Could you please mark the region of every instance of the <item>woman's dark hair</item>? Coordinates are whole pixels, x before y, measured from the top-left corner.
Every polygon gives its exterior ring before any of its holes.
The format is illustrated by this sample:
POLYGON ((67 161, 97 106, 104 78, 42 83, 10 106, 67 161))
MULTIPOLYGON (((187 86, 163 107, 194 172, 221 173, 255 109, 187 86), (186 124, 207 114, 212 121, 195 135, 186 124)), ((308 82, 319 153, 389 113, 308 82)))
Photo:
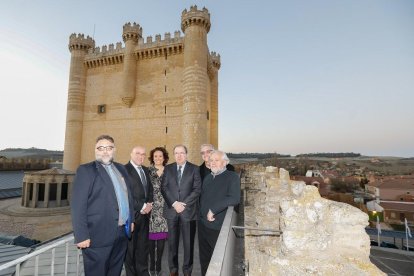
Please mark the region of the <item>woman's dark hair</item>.
POLYGON ((153 157, 155 152, 158 151, 162 152, 164 158, 163 165, 164 166, 168 163, 169 157, 167 150, 163 147, 156 147, 150 151, 150 156, 149 154, 148 160, 149 160, 151 165, 154 165, 154 159, 153 157))

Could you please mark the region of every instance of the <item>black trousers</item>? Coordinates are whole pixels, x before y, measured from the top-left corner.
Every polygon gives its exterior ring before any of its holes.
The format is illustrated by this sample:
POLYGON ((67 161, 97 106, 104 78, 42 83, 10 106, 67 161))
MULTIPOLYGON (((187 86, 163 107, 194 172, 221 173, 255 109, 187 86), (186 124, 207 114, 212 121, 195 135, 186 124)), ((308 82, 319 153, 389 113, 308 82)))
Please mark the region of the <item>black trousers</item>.
POLYGON ((159 272, 161 271, 162 258, 164 250, 165 244, 165 239, 160 239, 162 240, 151 240, 149 241, 150 247, 149 251, 150 261, 150 271, 154 271, 159 272))
POLYGON ((217 230, 211 229, 205 226, 204 225, 201 221, 199 221, 198 228, 199 253, 200 262, 201 270, 203 276, 206 274, 214 249, 220 232, 220 230, 217 230))
POLYGON ((122 266, 124 261, 127 248, 127 238, 124 230, 124 226, 118 227, 117 236, 112 246, 95 248, 93 247, 82 249, 85 276, 119 276, 122 270, 122 266))
POLYGON ((140 215, 135 220, 135 228, 132 234, 132 238, 128 241, 128 247, 126 256, 125 261, 125 268, 127 276, 149 276, 148 265, 149 243, 149 215, 140 215))
POLYGON ((194 241, 196 229, 196 221, 184 221, 178 216, 174 219, 167 219, 168 231, 169 238, 168 239, 168 249, 169 247, 168 256, 169 266, 170 272, 178 272, 178 252, 180 236, 181 231, 183 241, 184 257, 182 270, 184 274, 191 274, 193 266, 194 245, 194 241))

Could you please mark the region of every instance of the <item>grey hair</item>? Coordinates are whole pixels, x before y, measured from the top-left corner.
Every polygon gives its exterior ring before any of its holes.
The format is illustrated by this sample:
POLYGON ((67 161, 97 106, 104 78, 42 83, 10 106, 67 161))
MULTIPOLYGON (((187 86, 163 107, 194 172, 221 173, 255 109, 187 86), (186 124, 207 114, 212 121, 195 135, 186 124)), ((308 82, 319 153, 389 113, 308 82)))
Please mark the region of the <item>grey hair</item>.
POLYGON ((215 150, 214 146, 211 144, 203 144, 200 146, 200 150, 202 150, 203 147, 208 147, 212 150, 215 150))
POLYGON ((185 145, 181 144, 178 144, 174 146, 173 151, 174 153, 175 151, 175 149, 179 147, 180 147, 184 148, 186 155, 188 152, 187 147, 185 145))
POLYGON ((213 150, 210 155, 211 157, 214 154, 220 154, 222 158, 222 160, 224 160, 226 164, 227 165, 228 165, 230 161, 227 155, 224 151, 218 150, 213 150))

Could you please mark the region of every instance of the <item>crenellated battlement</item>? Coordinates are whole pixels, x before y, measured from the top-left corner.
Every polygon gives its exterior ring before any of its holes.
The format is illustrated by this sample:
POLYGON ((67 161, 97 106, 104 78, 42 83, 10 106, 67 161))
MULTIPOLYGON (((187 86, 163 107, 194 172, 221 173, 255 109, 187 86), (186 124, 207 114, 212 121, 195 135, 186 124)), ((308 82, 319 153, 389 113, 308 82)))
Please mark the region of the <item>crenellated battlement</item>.
POLYGON ((177 43, 173 44, 170 44, 157 46, 148 48, 144 48, 140 49, 135 53, 137 60, 147 59, 152 58, 163 57, 167 55, 171 55, 182 54, 184 46, 183 43, 177 43))
MULTIPOLYGON (((172 38, 171 33, 168 32, 164 34, 164 40, 160 34, 155 35, 155 40, 153 40, 153 36, 148 36, 145 41, 141 36, 138 40, 138 45, 134 50, 136 58, 139 59, 155 58, 167 55, 181 54, 183 50, 184 37, 181 36, 181 32, 177 30, 172 38)), ((86 57, 86 64, 88 68, 93 68, 101 66, 123 63, 124 57, 125 47, 123 47, 122 42, 118 42, 115 44, 104 45, 100 47, 90 48, 86 57)))
POLYGON ((75 50, 84 50, 86 51, 90 49, 95 47, 95 41, 89 36, 86 37, 86 39, 84 34, 78 34, 74 33, 70 35, 69 40, 69 44, 68 46, 70 51, 75 50))
POLYGON ((214 51, 210 53, 210 56, 212 64, 216 69, 220 69, 221 63, 220 54, 215 53, 217 52, 214 52, 214 51))
POLYGON ((135 22, 131 24, 129 21, 128 23, 124 24, 123 29, 123 33, 122 37, 124 42, 131 40, 138 41, 138 39, 142 38, 142 28, 139 24, 135 23, 135 22))
POLYGON ((163 37, 159 34, 155 35, 155 40, 153 40, 153 36, 147 36, 145 41, 142 37, 138 42, 139 48, 151 48, 157 46, 164 46, 176 43, 183 43, 183 38, 180 31, 175 31, 173 37, 171 37, 171 33, 167 31, 164 35, 164 39, 161 38, 163 37))
POLYGON ((211 52, 209 56, 208 55, 207 67, 207 71, 208 75, 211 80, 217 75, 217 71, 220 69, 221 63, 220 59, 220 55, 215 52, 211 52))
POLYGON ((88 54, 85 59, 85 62, 88 68, 93 68, 106 65, 118 64, 123 62, 124 48, 122 46, 122 42, 117 42, 116 45, 112 44, 102 46, 89 49, 88 54))
POLYGON ((206 8, 204 6, 202 10, 198 10, 196 5, 192 6, 191 6, 189 11, 187 11, 187 9, 183 10, 181 18, 181 28, 184 33, 186 29, 186 28, 192 25, 197 25, 202 26, 207 30, 205 31, 209 32, 211 25, 210 18, 210 14, 206 8))
POLYGON ((113 43, 108 45, 104 45, 100 47, 97 47, 89 49, 88 54, 91 55, 100 56, 98 55, 112 54, 116 54, 122 52, 124 48, 122 46, 122 42, 117 42, 115 47, 115 45, 113 43))
POLYGON ((154 58, 163 56, 168 55, 181 54, 183 50, 184 45, 184 37, 182 37, 180 31, 174 31, 174 37, 171 37, 171 34, 168 32, 164 34, 164 38, 163 40, 160 34, 155 35, 155 42, 152 36, 148 36, 144 42, 144 39, 139 40, 138 44, 138 48, 135 53, 138 60, 141 59, 154 58))

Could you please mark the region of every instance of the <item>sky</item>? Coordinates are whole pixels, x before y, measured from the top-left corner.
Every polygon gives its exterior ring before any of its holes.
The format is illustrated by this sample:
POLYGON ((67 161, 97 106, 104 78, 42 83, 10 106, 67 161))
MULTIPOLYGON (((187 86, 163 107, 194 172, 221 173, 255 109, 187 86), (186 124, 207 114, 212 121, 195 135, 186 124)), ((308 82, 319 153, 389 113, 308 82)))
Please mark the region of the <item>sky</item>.
POLYGON ((143 29, 143 37, 180 30, 181 11, 195 4, 200 8, 206 7, 211 15, 211 27, 208 37, 209 50, 221 54, 221 68, 219 72, 219 148, 228 152, 274 152, 294 155, 302 153, 329 152, 356 152, 364 155, 414 157, 414 1, 392 0, 288 0, 284 1, 210 0, 203 1, 169 0, 127 1, 1 0, 0 6, 0 148, 33 147, 63 151, 70 58, 68 44, 70 33, 83 33, 94 37, 97 47, 122 41, 122 26, 128 22, 137 22, 143 29))

